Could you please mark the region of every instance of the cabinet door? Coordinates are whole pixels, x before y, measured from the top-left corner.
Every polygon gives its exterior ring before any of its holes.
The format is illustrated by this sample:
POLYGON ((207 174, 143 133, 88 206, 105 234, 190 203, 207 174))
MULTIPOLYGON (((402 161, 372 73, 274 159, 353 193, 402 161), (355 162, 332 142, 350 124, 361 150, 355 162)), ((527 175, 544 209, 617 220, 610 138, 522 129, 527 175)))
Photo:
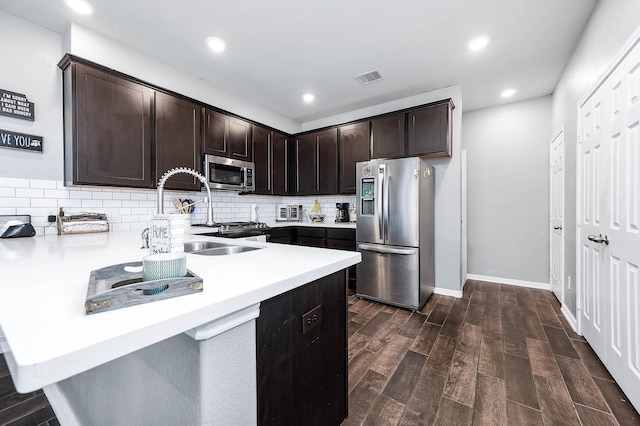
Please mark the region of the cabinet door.
MULTIPOLYGON (((200 163, 202 140, 201 123, 202 109, 200 105, 164 93, 156 92, 156 172, 158 179, 168 170, 177 167, 186 167, 200 171, 200 163)), ((200 190, 201 186, 200 181, 191 175, 179 174, 173 176, 167 180, 165 187, 174 189, 191 190, 200 190)))
POLYGON ((317 166, 316 164, 317 175, 316 194, 333 194, 337 193, 338 187, 338 159, 337 136, 337 129, 333 128, 322 131, 317 134, 317 166))
POLYGON ((204 134, 203 153, 225 157, 228 157, 229 153, 227 124, 228 116, 219 112, 206 108, 205 111, 205 119, 204 134))
POLYGON ((258 425, 341 425, 347 414, 347 372, 346 297, 344 273, 338 272, 262 302, 260 306, 260 315, 256 320, 258 425), (319 318, 315 327, 303 330, 303 315, 315 308, 319 318))
POLYGON ((288 152, 288 140, 286 135, 276 132, 272 132, 272 185, 272 193, 276 195, 288 195, 289 185, 288 181, 289 177, 288 152))
POLYGON ((369 122, 367 121, 343 126, 339 127, 340 150, 339 193, 355 194, 356 188, 356 172, 355 165, 357 162, 369 160, 369 122))
POLYGON ((377 118, 371 121, 372 158, 392 158, 405 156, 405 113, 400 113, 377 118))
POLYGON ((442 103, 439 103, 415 110, 407 113, 408 129, 407 156, 451 156, 451 117, 452 103, 448 100, 442 103))
POLYGON ((250 123, 244 120, 233 117, 228 117, 228 135, 229 157, 235 159, 246 161, 252 161, 253 159, 251 140, 251 127, 250 123))
POLYGON ((316 193, 316 176, 317 172, 316 167, 317 161, 316 134, 307 134, 297 137, 295 147, 295 191, 296 195, 311 195, 316 193))
POLYGON ((272 133, 268 130, 262 127, 254 125, 252 133, 253 146, 254 154, 253 154, 255 166, 255 193, 267 195, 273 194, 272 175, 272 133))
POLYGON ((151 105, 153 90, 147 87, 81 64, 74 63, 65 69, 64 85, 65 107, 65 134, 67 149, 65 149, 65 175, 68 183, 124 186, 135 187, 153 187, 151 156, 151 105))

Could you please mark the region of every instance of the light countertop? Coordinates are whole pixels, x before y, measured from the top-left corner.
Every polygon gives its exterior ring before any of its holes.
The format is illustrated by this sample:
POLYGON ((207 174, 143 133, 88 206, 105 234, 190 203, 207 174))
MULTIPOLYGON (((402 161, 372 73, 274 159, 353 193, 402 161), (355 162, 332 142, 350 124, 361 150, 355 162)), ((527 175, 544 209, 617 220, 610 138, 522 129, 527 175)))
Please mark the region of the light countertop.
MULTIPOLYGON (((264 300, 360 262, 360 254, 355 252, 187 235, 185 241, 207 239, 232 244, 264 247, 264 249, 223 256, 206 256, 187 254, 187 268, 204 280, 203 292, 85 316, 84 306, 90 271, 114 264, 139 261, 149 250, 140 249, 141 241, 139 232, 107 233, 8 239, 0 240, 0 348, 4 352, 17 390, 24 393, 36 390, 178 334, 192 331, 196 327, 224 318, 264 300)), ((285 222, 281 226, 298 226, 302 224, 285 222)))

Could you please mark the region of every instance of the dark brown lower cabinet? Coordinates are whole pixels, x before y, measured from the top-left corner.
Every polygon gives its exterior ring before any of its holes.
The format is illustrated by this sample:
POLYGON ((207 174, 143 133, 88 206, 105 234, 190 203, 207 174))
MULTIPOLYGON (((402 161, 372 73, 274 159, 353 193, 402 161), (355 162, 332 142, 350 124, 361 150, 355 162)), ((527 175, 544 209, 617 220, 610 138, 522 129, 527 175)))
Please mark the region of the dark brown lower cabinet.
POLYGON ((258 425, 340 425, 347 415, 347 346, 345 273, 341 271, 262 302, 260 306, 260 315, 256 322, 258 402, 258 425), (303 323, 310 324, 303 328, 303 323))

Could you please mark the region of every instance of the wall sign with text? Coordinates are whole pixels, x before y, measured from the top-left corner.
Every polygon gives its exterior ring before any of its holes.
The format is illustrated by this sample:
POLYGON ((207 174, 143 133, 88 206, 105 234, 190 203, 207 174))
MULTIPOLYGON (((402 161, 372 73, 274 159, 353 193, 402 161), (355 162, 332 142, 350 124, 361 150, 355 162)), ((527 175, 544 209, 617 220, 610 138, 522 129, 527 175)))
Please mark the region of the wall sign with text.
POLYGON ((35 118, 34 107, 34 103, 28 101, 26 95, 0 89, 0 115, 10 116, 11 117, 33 121, 35 118))
POLYGON ((0 147, 21 149, 25 150, 42 152, 43 148, 43 137, 39 136, 18 133, 0 129, 0 147))

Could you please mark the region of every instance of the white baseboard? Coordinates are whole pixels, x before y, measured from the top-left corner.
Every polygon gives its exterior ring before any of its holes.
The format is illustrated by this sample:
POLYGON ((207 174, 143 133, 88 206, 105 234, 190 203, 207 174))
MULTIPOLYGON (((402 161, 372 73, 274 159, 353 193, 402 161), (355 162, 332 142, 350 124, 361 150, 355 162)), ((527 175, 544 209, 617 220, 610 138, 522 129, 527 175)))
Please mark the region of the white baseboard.
POLYGON ((55 414, 57 419, 61 426, 81 426, 72 408, 67 399, 60 390, 57 384, 53 384, 44 387, 43 390, 55 414))
POLYGON ((490 282, 500 284, 505 284, 524 287, 547 290, 551 290, 551 287, 549 283, 545 283, 529 281, 509 279, 510 278, 505 278, 486 276, 480 275, 468 274, 467 279, 490 282))
POLYGON ((575 333, 576 333, 580 335, 582 334, 578 331, 578 325, 577 320, 573 315, 567 308, 566 305, 562 305, 561 310, 562 313, 567 320, 567 321, 575 333))
POLYGON ((436 287, 435 286, 434 293, 434 294, 438 294, 442 295, 455 297, 458 298, 462 298, 464 293, 460 290, 454 290, 436 287))

